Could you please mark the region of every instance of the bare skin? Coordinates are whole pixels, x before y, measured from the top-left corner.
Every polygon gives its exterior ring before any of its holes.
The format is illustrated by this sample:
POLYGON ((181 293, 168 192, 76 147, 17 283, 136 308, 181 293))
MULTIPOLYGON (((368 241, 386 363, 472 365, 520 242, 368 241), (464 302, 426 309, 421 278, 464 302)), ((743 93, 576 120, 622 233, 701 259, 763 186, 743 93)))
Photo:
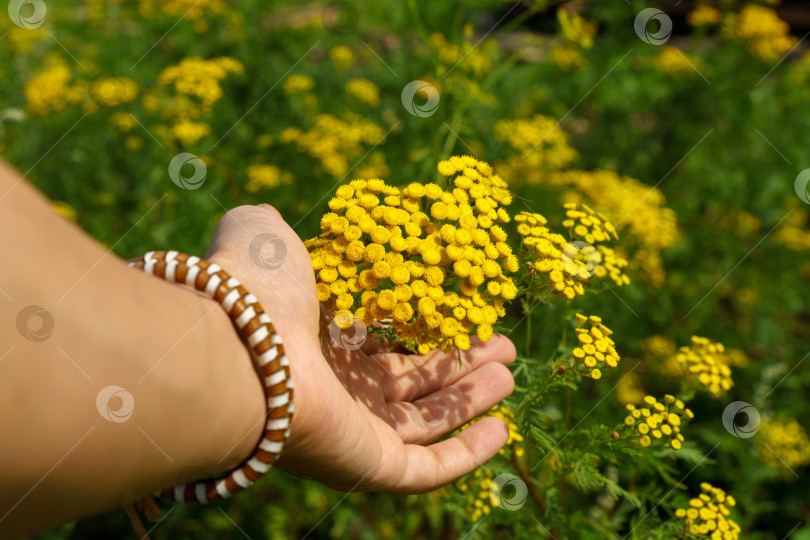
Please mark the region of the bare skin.
MULTIPOLYGON (((222 309, 211 300, 132 269, 50 210, 47 200, 14 171, 0 162, 0 250, 8 260, 0 271, 0 367, 0 479, 0 537, 41 529, 106 510, 165 487, 232 469, 251 454, 260 437, 265 413, 261 386, 247 352, 222 309), (123 423, 104 420, 95 403, 99 390, 110 385, 124 387, 134 398, 133 415, 123 423), (30 341, 18 331, 17 316, 28 305, 40 305, 54 317, 54 332, 43 342, 30 341)), ((349 351, 330 341, 326 317, 321 318, 309 256, 296 234, 271 206, 237 207, 224 216, 205 256, 239 278, 270 314, 289 355, 296 395, 291 435, 277 465, 340 490, 416 493, 435 489, 484 464, 505 444, 509 431, 499 419, 485 418, 455 437, 436 442, 447 433, 485 411, 511 393, 514 381, 506 365, 516 358, 513 344, 500 336, 463 354, 460 367, 456 354, 402 355, 369 340, 359 350, 349 351), (282 267, 269 271, 254 264, 247 249, 255 235, 270 231, 284 242, 287 254, 282 267)))

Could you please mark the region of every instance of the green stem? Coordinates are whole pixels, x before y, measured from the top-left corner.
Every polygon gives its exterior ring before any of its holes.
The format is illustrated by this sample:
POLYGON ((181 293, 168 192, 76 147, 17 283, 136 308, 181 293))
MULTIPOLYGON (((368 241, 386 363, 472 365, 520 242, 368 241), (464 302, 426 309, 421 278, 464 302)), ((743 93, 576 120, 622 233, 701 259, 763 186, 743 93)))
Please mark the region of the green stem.
POLYGON ((522 465, 513 451, 512 456, 512 462, 522 481, 526 484, 533 499, 537 505, 539 510, 543 512, 545 508, 545 502, 533 482, 529 470, 522 465))
POLYGON ((532 313, 531 308, 526 309, 526 304, 524 301, 524 308, 527 312, 526 341, 526 345, 525 349, 527 358, 531 353, 531 337, 532 333, 531 331, 532 313))
POLYGON ((517 63, 521 56, 519 52, 513 54, 485 79, 481 84, 482 91, 486 91, 517 63))
POLYGON ((458 106, 454 112, 449 127, 448 134, 442 149, 441 154, 442 159, 446 159, 450 154, 458 137, 457 132, 460 127, 460 124, 462 120, 462 114, 468 100, 466 100, 458 106))
POLYGON ((408 0, 408 5, 409 11, 415 27, 422 40, 427 43, 428 39, 428 35, 427 30, 420 16, 416 0, 408 0))
MULTIPOLYGON (((570 387, 566 387, 565 406, 565 413, 564 420, 566 433, 570 430, 571 414, 571 410, 572 392, 570 387)), ((566 477, 564 473, 561 476, 561 498, 563 514, 566 517, 568 513, 568 491, 566 477)))
POLYGON ((467 11, 457 4, 455 14, 451 28, 456 34, 457 38, 459 34, 459 31, 463 32, 463 22, 467 11))
POLYGON ((571 410, 572 392, 570 387, 567 387, 566 390, 565 416, 565 427, 566 431, 570 429, 571 414, 571 410))

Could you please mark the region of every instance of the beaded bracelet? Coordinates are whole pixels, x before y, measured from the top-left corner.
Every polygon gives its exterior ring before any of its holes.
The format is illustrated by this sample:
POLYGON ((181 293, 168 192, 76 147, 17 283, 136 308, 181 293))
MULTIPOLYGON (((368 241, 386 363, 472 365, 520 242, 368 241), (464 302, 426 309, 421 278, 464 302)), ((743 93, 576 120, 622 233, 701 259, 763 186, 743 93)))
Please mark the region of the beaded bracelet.
POLYGON ((153 251, 129 262, 130 266, 174 283, 189 285, 217 301, 229 315, 243 341, 247 345, 262 380, 267 403, 267 421, 263 436, 251 457, 225 476, 175 486, 161 492, 160 496, 180 502, 204 502, 227 498, 251 485, 270 468, 280 453, 289 434, 293 410, 293 393, 289 365, 280 336, 275 330, 270 318, 251 293, 219 266, 199 258, 174 251, 153 251))

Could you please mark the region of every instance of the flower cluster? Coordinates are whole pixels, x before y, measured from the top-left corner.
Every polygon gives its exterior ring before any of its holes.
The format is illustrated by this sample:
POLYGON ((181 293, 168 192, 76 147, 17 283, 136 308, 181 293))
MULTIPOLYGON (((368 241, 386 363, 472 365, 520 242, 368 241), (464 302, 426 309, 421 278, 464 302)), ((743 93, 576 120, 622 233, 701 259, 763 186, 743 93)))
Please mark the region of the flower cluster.
POLYGON ((282 89, 286 94, 291 95, 308 92, 314 88, 315 82, 313 78, 307 75, 297 74, 291 74, 286 78, 282 84, 282 89))
POLYGON ((498 418, 506 424, 509 432, 509 437, 506 445, 498 453, 504 455, 509 451, 514 452, 514 455, 519 458, 524 455, 524 448, 518 444, 524 441, 523 435, 519 432, 514 414, 510 408, 503 403, 492 408, 488 415, 498 418))
POLYGON ((688 56, 684 51, 672 46, 664 46, 659 54, 654 57, 651 62, 652 67, 670 74, 676 77, 681 77, 687 75, 697 75, 702 63, 698 58, 688 56))
POLYGON ((379 88, 376 84, 369 80, 364 78, 358 78, 354 79, 350 79, 345 86, 346 92, 355 99, 360 102, 365 103, 373 107, 377 107, 380 105, 379 88))
POLYGON ((696 377, 698 381, 717 397, 721 396, 733 386, 729 364, 729 360, 726 355, 724 346, 720 343, 712 341, 704 337, 692 336, 690 346, 681 347, 673 356, 680 365, 696 377))
POLYGON ((653 285, 659 286, 663 284, 665 277, 661 255, 662 250, 673 245, 678 236, 675 212, 665 206, 665 200, 661 191, 632 178, 620 175, 615 172, 603 170, 591 171, 581 171, 576 170, 556 173, 547 177, 546 181, 550 184, 572 189, 568 189, 563 195, 563 202, 598 201, 600 210, 609 218, 622 224, 622 237, 630 240, 629 245, 638 246, 629 262, 629 270, 638 269, 642 271, 653 285))
POLYGON ((189 146, 196 144, 211 133, 210 125, 200 120, 210 117, 213 113, 213 105, 225 94, 220 84, 230 74, 243 74, 243 65, 231 57, 221 57, 207 60, 197 57, 190 57, 182 60, 179 64, 165 68, 158 76, 158 86, 145 92, 142 99, 142 105, 147 112, 160 114, 171 125, 171 129, 159 124, 153 130, 158 136, 189 146))
POLYGON ((244 70, 241 63, 231 57, 222 57, 206 60, 199 57, 189 57, 184 59, 178 64, 164 69, 158 76, 158 83, 167 86, 172 85, 178 93, 196 98, 202 106, 202 110, 205 115, 210 114, 210 107, 223 96, 223 91, 219 83, 231 73, 241 75, 244 70))
POLYGON ((502 403, 493 407, 486 413, 477 419, 467 423, 458 428, 457 432, 463 431, 471 426, 475 421, 486 416, 498 418, 506 424, 509 432, 509 437, 505 446, 499 450, 499 454, 503 456, 513 453, 516 457, 521 458, 524 454, 524 448, 519 444, 525 441, 523 435, 519 432, 514 414, 510 408, 502 403))
MULTIPOLYGON (((474 522, 489 513, 492 508, 499 505, 499 485, 492 486, 494 471, 478 468, 470 475, 455 482, 455 487, 465 495, 465 510, 470 520, 474 522)), ((524 437, 518 430, 513 412, 506 404, 498 404, 491 409, 483 416, 490 416, 498 418, 507 425, 509 432, 509 437, 505 446, 498 451, 501 456, 513 456, 519 458, 524 456, 524 448, 520 443, 524 442, 524 437)), ((460 427, 456 432, 461 432, 474 424, 474 420, 460 427)))
POLYGON ((658 440, 668 441, 670 447, 676 450, 680 449, 684 438, 679 431, 684 419, 692 419, 694 415, 681 400, 669 394, 664 396, 663 402, 658 401, 654 396, 648 395, 644 397, 642 406, 637 407, 632 404, 625 405, 629 413, 624 420, 624 430, 629 433, 643 447, 648 447, 658 440))
POLYGON ((553 118, 541 115, 525 119, 507 119, 496 122, 494 126, 494 134, 497 139, 506 143, 519 152, 521 156, 511 159, 508 166, 515 170, 515 176, 530 184, 537 184, 544 180, 544 171, 564 169, 579 157, 577 151, 568 144, 569 135, 559 127, 559 122, 553 118))
POLYGON ((597 23, 587 20, 577 13, 573 11, 569 12, 566 8, 560 7, 557 11, 557 18, 559 26, 559 34, 563 39, 584 49, 589 49, 593 47, 593 40, 597 32, 597 23))
POLYGON ((285 94, 293 97, 293 100, 303 106, 307 113, 313 113, 319 102, 317 95, 311 91, 315 88, 315 80, 308 75, 300 74, 292 74, 285 78, 282 84, 282 89, 285 94))
POLYGON ((170 134, 183 145, 188 146, 193 145, 211 133, 211 126, 202 122, 195 122, 188 119, 180 119, 170 128, 170 134))
POLYGON ((127 133, 137 126, 137 121, 135 116, 130 113, 119 113, 121 112, 110 115, 109 122, 123 133, 127 133))
POLYGON ((618 237, 612 224, 602 215, 595 212, 586 205, 582 204, 579 210, 576 203, 569 203, 564 205, 566 209, 566 219, 562 223, 563 226, 571 230, 575 236, 590 244, 606 241, 611 237, 616 241, 618 237))
POLYGON ((521 154, 497 166, 512 170, 509 177, 532 184, 543 183, 568 189, 562 195, 563 202, 599 201, 599 209, 609 217, 622 223, 630 238, 630 244, 637 248, 629 262, 630 269, 640 269, 654 286, 662 286, 665 280, 661 251, 674 243, 678 236, 675 212, 664 206, 665 200, 660 191, 634 179, 622 176, 612 171, 561 171, 578 157, 576 151, 568 145, 568 134, 563 131, 555 119, 538 115, 530 120, 506 120, 495 123, 495 137, 506 142, 521 154))
POLYGON ((753 56, 766 60, 773 60, 778 59, 793 48, 797 41, 790 33, 790 26, 779 17, 775 10, 766 7, 748 3, 738 14, 732 13, 727 14, 723 19, 721 33, 724 38, 742 41, 753 56))
POLYGON ((356 61, 355 55, 350 48, 344 45, 338 45, 330 49, 329 54, 330 59, 338 70, 344 71, 351 67, 356 61))
POLYGON ((631 282, 629 276, 623 272, 623 269, 629 265, 627 259, 621 256, 612 248, 599 244, 596 248, 600 255, 600 261, 594 270, 594 274, 598 279, 607 276, 618 286, 628 285, 631 282))
POLYGON ((582 49, 591 49, 597 29, 597 24, 585 19, 575 12, 569 12, 567 8, 562 7, 557 9, 558 31, 559 42, 548 48, 547 59, 563 71, 567 72, 587 69, 588 63, 581 53, 582 49))
POLYGON ((299 152, 308 154, 318 160, 325 173, 336 178, 342 177, 350 168, 349 160, 360 156, 363 152, 363 145, 374 145, 380 143, 385 134, 384 130, 367 119, 352 113, 345 113, 342 119, 328 114, 320 114, 315 117, 313 126, 305 131, 297 127, 286 127, 279 135, 278 139, 281 144, 294 143, 299 152))
POLYGON ((616 368, 620 359, 619 355, 616 350, 614 341, 609 337, 613 332, 603 324, 601 318, 597 316, 586 317, 580 314, 575 315, 577 326, 575 330, 579 344, 572 352, 578 370, 587 373, 592 379, 599 380, 602 375, 601 369, 608 368, 616 368), (589 329, 583 326, 586 322, 590 325, 589 329))
POLYGON ((138 93, 138 85, 133 79, 126 77, 108 77, 93 82, 90 86, 90 90, 91 94, 98 104, 107 107, 114 107, 134 101, 138 93))
POLYGON ((548 51, 548 60, 557 66, 560 70, 565 72, 582 71, 588 67, 588 63, 581 53, 579 48, 574 45, 563 43, 551 47, 548 51))
POLYGON ((26 98, 26 108, 31 114, 43 116, 63 111, 68 106, 79 102, 87 96, 87 85, 82 81, 74 82, 71 69, 61 61, 48 67, 25 83, 23 90, 26 98))
POLYGON ((48 39, 49 35, 44 27, 32 28, 21 28, 13 25, 10 29, 2 28, 9 38, 9 44, 12 51, 16 53, 25 53, 31 50, 35 43, 44 41, 48 39))
MULTIPOLYGON (((441 65, 439 75, 443 74, 446 70, 457 65, 460 69, 478 79, 482 78, 491 71, 493 64, 492 54, 490 52, 492 48, 498 48, 494 40, 487 40, 480 44, 466 39, 460 44, 450 43, 441 33, 435 32, 428 37, 428 44, 438 59, 441 65)), ((469 25, 464 28, 465 38, 472 38, 472 29, 469 25)))
POLYGON ((770 466, 777 469, 801 467, 810 463, 810 441, 804 428, 794 419, 765 420, 760 426, 756 440, 762 460, 770 466))
POLYGON ((464 502, 465 510, 471 522, 476 522, 483 517, 491 512, 492 508, 497 507, 499 502, 497 498, 497 486, 493 486, 494 472, 489 469, 477 468, 471 477, 463 479, 457 482, 456 486, 461 491, 464 496, 464 502))
POLYGON ((774 241, 784 245, 789 249, 796 251, 802 251, 810 249, 810 230, 808 230, 808 224, 810 224, 810 213, 803 209, 794 209, 774 235, 774 241))
POLYGON ((749 359, 747 355, 743 350, 734 348, 735 349, 726 349, 725 354, 728 361, 728 365, 730 366, 743 368, 747 366, 749 362, 749 359))
POLYGON ((502 302, 514 299, 519 291, 508 274, 519 270, 518 260, 507 243, 507 234, 497 223, 506 223, 511 219, 502 205, 508 205, 512 198, 505 181, 493 174, 490 166, 469 156, 455 157, 438 164, 438 170, 454 188, 450 192, 435 184, 412 183, 403 189, 386 185, 381 179, 355 180, 339 188, 329 204, 331 211, 321 219, 322 235, 306 242, 317 277, 318 297, 328 311, 337 310, 336 321, 340 327, 349 327, 356 318, 370 326, 374 320, 383 321, 405 345, 422 353, 438 347, 445 351, 470 348, 472 333, 485 342, 493 336, 493 324, 506 313, 502 302))
POLYGON ((246 191, 254 193, 264 189, 270 189, 275 188, 283 184, 289 184, 293 182, 294 177, 291 173, 284 171, 273 165, 261 164, 249 165, 247 170, 248 182, 245 187, 246 191))
MULTIPOLYGON (((589 273, 580 267, 579 262, 574 263, 576 252, 574 248, 568 255, 568 266, 563 261, 563 253, 567 248, 569 243, 563 236, 557 233, 553 233, 545 226, 547 222, 545 217, 538 213, 522 212, 514 218, 518 225, 517 230, 522 239, 522 245, 537 253, 538 259, 531 263, 530 268, 533 276, 546 275, 550 288, 559 292, 569 299, 585 293, 584 287, 580 281, 576 281, 574 277, 586 278, 589 273)), ((540 280, 536 277, 535 282, 540 280)))
POLYGON ((687 23, 694 27, 708 26, 718 24, 721 19, 721 11, 710 5, 700 5, 687 15, 687 23))
MULTIPOLYGON (((610 239, 619 240, 614 226, 604 215, 593 210, 585 204, 568 203, 564 205, 566 212, 566 219, 561 223, 564 227, 568 228, 572 242, 585 242, 590 245, 576 250, 576 254, 573 258, 572 264, 576 264, 579 268, 600 278, 608 276, 618 286, 628 285, 630 281, 629 276, 623 273, 622 269, 628 266, 628 261, 616 253, 613 249, 600 244, 610 239), (594 244, 598 255, 593 252, 594 244)), ((564 262, 571 258, 565 249, 563 253, 564 262)))
POLYGON ((546 226, 547 219, 539 213, 522 212, 514 219, 518 223, 517 232, 521 236, 523 245, 539 258, 530 264, 535 280, 535 285, 541 284, 538 276, 544 276, 552 290, 557 291, 570 300, 586 292, 582 282, 594 274, 600 278, 608 276, 618 285, 624 285, 630 282, 629 277, 623 274, 622 269, 629 263, 612 249, 601 245, 594 245, 617 237, 614 226, 602 215, 595 212, 586 205, 566 204, 566 218, 561 224, 570 230, 571 243, 562 234, 554 233, 546 226))
POLYGON ((700 487, 703 492, 697 497, 690 500, 688 507, 677 509, 675 515, 683 522, 684 538, 709 538, 713 540, 738 540, 741 529, 738 524, 728 517, 730 513, 729 507, 736 506, 736 501, 732 496, 727 494, 721 489, 704 482, 700 487))

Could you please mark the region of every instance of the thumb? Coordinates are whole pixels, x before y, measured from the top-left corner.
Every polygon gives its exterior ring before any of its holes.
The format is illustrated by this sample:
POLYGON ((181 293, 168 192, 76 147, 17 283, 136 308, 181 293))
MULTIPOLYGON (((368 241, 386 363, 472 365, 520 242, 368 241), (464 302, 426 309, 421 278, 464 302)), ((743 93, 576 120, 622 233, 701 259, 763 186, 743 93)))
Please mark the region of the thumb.
POLYGON ((279 212, 270 205, 264 204, 258 206, 244 205, 229 210, 220 221, 206 254, 207 260, 217 263, 231 273, 262 301, 272 305, 277 315, 313 329, 316 336, 319 307, 312 264, 308 251, 293 229, 286 223, 279 212))
POLYGON ((231 254, 246 241, 250 242, 252 238, 263 232, 274 231, 277 236, 280 231, 285 237, 296 236, 294 232, 284 221, 282 215, 272 206, 264 203, 259 205, 244 205, 233 208, 224 214, 219 223, 206 253, 206 259, 216 254, 222 255, 227 253, 231 254))

